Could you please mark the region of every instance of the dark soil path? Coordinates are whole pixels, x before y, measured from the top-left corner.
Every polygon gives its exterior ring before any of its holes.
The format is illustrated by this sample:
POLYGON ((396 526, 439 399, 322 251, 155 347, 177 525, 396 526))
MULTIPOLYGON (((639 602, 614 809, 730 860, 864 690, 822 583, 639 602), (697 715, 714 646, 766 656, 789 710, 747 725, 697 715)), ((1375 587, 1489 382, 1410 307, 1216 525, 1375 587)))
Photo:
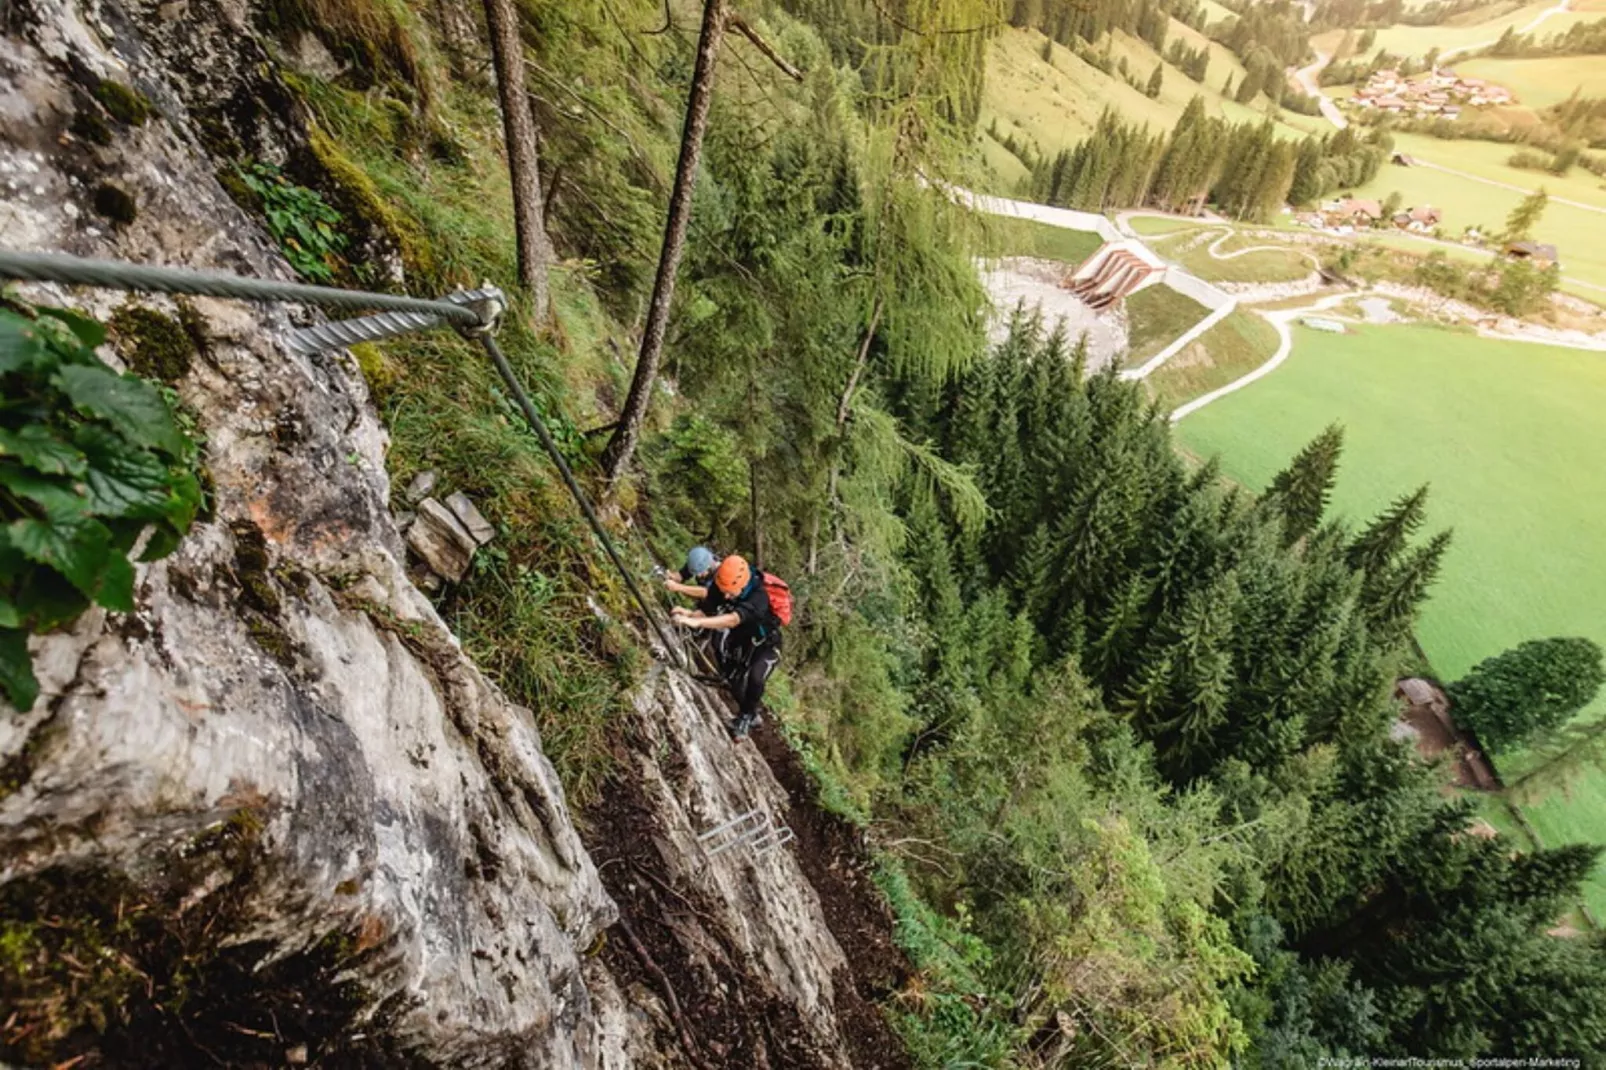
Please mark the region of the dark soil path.
MULTIPOLYGON (((586 813, 584 837, 606 887, 620 908, 622 922, 608 932, 602 958, 623 989, 638 981, 670 1005, 670 1016, 678 1020, 664 1030, 663 1042, 679 1049, 692 1065, 707 1068, 744 1067, 753 1070, 820 1070, 842 1066, 839 1054, 821 1050, 795 1006, 779 997, 758 964, 741 960, 720 920, 722 914, 696 887, 676 886, 659 851, 666 841, 643 787, 632 777, 633 761, 621 761, 601 800, 586 813)), ((871 863, 855 827, 815 807, 813 785, 795 755, 767 722, 745 746, 757 745, 790 799, 784 818, 798 838, 783 849, 792 852, 816 892, 829 927, 849 964, 834 976, 835 1016, 853 1067, 874 1070, 912 1070, 913 1064, 876 1004, 903 986, 910 967, 893 940, 893 919, 870 875, 871 863)))

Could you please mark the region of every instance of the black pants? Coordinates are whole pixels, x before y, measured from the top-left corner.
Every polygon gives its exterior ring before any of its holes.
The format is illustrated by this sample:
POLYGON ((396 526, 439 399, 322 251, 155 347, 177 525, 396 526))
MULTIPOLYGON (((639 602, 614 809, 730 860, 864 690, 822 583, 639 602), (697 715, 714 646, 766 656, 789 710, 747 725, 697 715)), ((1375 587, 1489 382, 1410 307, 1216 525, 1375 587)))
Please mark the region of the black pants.
POLYGON ((749 646, 746 651, 734 650, 726 643, 721 651, 723 671, 733 696, 738 703, 740 716, 747 717, 758 714, 768 680, 781 658, 781 645, 777 636, 755 647, 749 646))

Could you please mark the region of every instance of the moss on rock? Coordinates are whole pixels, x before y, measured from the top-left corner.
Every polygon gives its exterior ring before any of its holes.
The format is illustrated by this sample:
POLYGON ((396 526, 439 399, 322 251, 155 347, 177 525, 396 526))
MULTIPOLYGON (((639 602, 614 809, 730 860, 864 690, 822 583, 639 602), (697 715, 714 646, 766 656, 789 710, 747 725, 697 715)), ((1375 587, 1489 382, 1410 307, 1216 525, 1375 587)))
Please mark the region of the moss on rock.
POLYGON ((185 324, 156 310, 129 302, 118 309, 108 322, 120 353, 126 358, 131 369, 142 376, 171 384, 187 375, 197 351, 196 341, 185 324))
POLYGON ((104 147, 111 144, 112 136, 110 128, 100 115, 87 107, 77 111, 69 126, 69 131, 75 136, 92 144, 104 147))
POLYGON ((102 79, 93 90, 94 97, 112 118, 122 123, 133 126, 141 126, 147 121, 153 112, 150 102, 139 92, 124 84, 110 79, 102 79))
POLYGON ((246 184, 238 169, 232 166, 228 166, 219 169, 215 174, 215 178, 233 201, 248 212, 257 213, 262 210, 262 198, 246 184))
POLYGON ((364 378, 376 399, 382 399, 401 379, 401 369, 382 347, 374 343, 359 343, 350 347, 350 351, 355 359, 364 378))
POLYGON ((393 243, 400 254, 404 268, 410 278, 433 281, 436 276, 436 261, 426 235, 420 226, 390 205, 367 172, 347 156, 327 133, 317 126, 310 128, 309 148, 328 179, 331 200, 342 215, 383 236, 393 243))

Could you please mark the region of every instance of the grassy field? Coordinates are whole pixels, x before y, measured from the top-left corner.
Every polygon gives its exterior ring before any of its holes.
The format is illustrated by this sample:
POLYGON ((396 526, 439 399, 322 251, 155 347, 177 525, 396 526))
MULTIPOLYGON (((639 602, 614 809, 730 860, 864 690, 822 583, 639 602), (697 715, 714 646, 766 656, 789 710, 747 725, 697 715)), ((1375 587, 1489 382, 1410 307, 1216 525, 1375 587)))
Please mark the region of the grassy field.
MULTIPOLYGON (((1395 25, 1377 32, 1376 48, 1407 57, 1422 57, 1432 48, 1443 50, 1477 45, 1497 40, 1507 27, 1521 28, 1548 9, 1555 6, 1553 0, 1537 0, 1521 7, 1511 8, 1508 4, 1484 10, 1490 12, 1501 11, 1496 17, 1476 22, 1464 22, 1458 25, 1416 26, 1395 25)), ((1540 32, 1545 33, 1566 29, 1567 14, 1561 14, 1547 19, 1540 27, 1540 32)))
POLYGON ((1198 229, 1201 225, 1198 221, 1167 217, 1145 216, 1135 216, 1128 221, 1134 231, 1140 235, 1159 235, 1170 234, 1182 231, 1198 229))
MULTIPOLYGON (((1355 191, 1358 196, 1385 199, 1390 192, 1401 192, 1405 206, 1430 204, 1443 210, 1442 231, 1455 238, 1470 224, 1497 231, 1525 194, 1430 168, 1408 168, 1386 165, 1373 182, 1355 191)), ((1514 150, 1512 146, 1488 142, 1440 140, 1417 135, 1396 135, 1396 147, 1419 158, 1481 177, 1533 189, 1543 185, 1551 194, 1606 208, 1606 191, 1601 191, 1599 179, 1578 167, 1564 179, 1510 168, 1503 162, 1514 150)), ((1606 214, 1552 202, 1534 232, 1535 239, 1558 245, 1564 274, 1580 281, 1606 287, 1606 214)), ((1606 295, 1594 292, 1596 301, 1606 295)))
MULTIPOLYGON (((1213 240, 1202 242, 1180 255, 1178 262, 1200 278, 1221 282, 1258 282, 1271 283, 1293 281, 1305 278, 1314 270, 1312 263, 1293 249, 1258 251, 1226 259, 1218 259, 1209 253, 1213 240)), ((1220 253, 1227 254, 1239 249, 1265 244, 1262 240, 1234 237, 1221 245, 1220 253)))
POLYGON ((1458 73, 1488 80, 1509 88, 1523 105, 1540 110, 1564 100, 1577 88, 1583 96, 1606 97, 1606 63, 1597 56, 1559 56, 1533 59, 1505 59, 1483 58, 1455 63, 1458 73))
POLYGON ((1129 347, 1126 363, 1128 367, 1139 365, 1162 350, 1168 344, 1210 313, 1203 305, 1163 284, 1157 284, 1140 291, 1125 300, 1129 347))
MULTIPOLYGON (((1252 487, 1262 487, 1298 448, 1334 419, 1346 426, 1345 458, 1334 498, 1334 511, 1358 521, 1374 515, 1393 497, 1421 483, 1431 483, 1430 524, 1454 527, 1455 539, 1422 620, 1419 636, 1438 673, 1453 680, 1479 660, 1531 637, 1578 634, 1606 644, 1606 557, 1599 553, 1600 532, 1606 529, 1606 469, 1594 460, 1606 454, 1606 362, 1599 354, 1472 337, 1423 327, 1363 327, 1348 336, 1333 336, 1296 327, 1294 354, 1275 374, 1186 418, 1177 429, 1186 448, 1202 456, 1220 452, 1226 473, 1252 487)), ((1594 774, 1579 784, 1571 799, 1552 798, 1526 810, 1547 846, 1582 838, 1606 844, 1606 774, 1594 774)), ((1603 866, 1586 896, 1596 913, 1606 917, 1606 873, 1603 866)))
POLYGON ((989 215, 985 220, 987 252, 993 256, 1028 256, 1079 264, 1099 248, 1103 241, 1097 234, 1066 229, 1028 220, 989 215))
POLYGON ((1274 354, 1278 344, 1277 332, 1264 318, 1250 311, 1238 308, 1192 344, 1186 347, 1144 381, 1151 395, 1166 409, 1172 409, 1238 378, 1262 364, 1274 354))

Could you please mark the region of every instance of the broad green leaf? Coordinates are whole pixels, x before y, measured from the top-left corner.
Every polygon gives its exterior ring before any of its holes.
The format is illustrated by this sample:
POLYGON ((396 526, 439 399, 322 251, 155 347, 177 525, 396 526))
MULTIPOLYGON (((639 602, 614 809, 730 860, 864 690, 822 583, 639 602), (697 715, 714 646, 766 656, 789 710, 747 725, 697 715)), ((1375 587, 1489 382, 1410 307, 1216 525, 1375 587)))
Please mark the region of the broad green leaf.
POLYGON ((41 473, 81 475, 85 469, 85 460, 81 452, 62 440, 48 427, 38 424, 28 424, 16 431, 0 429, 0 456, 10 456, 41 473))
POLYGON ((12 598, 17 610, 33 632, 42 633, 75 619, 88 607, 89 599, 53 568, 30 565, 29 570, 12 598))
POLYGON ((22 615, 19 609, 3 596, 0 596, 0 628, 16 628, 21 626, 22 620, 22 615))
POLYGON ((68 523, 53 523, 24 517, 7 526, 10 544, 33 561, 55 569, 85 595, 94 599, 100 587, 100 578, 111 554, 109 533, 105 527, 92 519, 68 523))
POLYGON ((42 307, 37 309, 39 315, 53 318, 65 324, 75 337, 89 350, 93 350, 105 342, 107 335, 106 329, 101 323, 69 309, 42 307))
POLYGON ((174 505, 173 496, 168 486, 169 470, 156 456, 145 450, 100 449, 90 445, 86 450, 90 460, 90 466, 84 478, 91 510, 97 514, 113 517, 159 518, 167 516, 174 505))
POLYGON ((116 612, 131 612, 135 609, 134 598, 135 570, 126 557, 118 553, 110 553, 108 557, 94 599, 99 605, 116 612))
POLYGON ((0 628, 0 693, 15 710, 25 713, 31 710, 38 696, 39 686, 32 669, 25 632, 12 628, 0 628))
POLYGON ((186 442, 173 420, 164 400, 154 387, 135 376, 120 376, 102 366, 71 365, 61 368, 52 379, 68 396, 78 409, 106 420, 138 445, 152 445, 175 457, 184 454, 186 442))
POLYGON ((53 521, 72 523, 86 516, 91 503, 73 485, 61 479, 44 476, 11 463, 0 462, 0 487, 41 507, 53 521))
POLYGON ((5 374, 26 368, 37 367, 52 360, 43 339, 32 322, 14 313, 0 308, 0 374, 5 374))

